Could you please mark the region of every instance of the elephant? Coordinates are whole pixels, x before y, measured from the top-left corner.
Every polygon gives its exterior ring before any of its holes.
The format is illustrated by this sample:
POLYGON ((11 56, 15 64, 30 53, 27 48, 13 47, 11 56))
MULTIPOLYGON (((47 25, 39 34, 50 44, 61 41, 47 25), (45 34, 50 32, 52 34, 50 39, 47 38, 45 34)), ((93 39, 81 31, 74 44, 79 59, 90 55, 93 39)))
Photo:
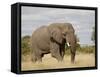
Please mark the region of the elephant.
POLYGON ((65 45, 66 43, 69 44, 70 49, 71 53, 71 62, 74 63, 75 61, 76 45, 76 40, 75 31, 71 23, 52 23, 47 26, 43 26, 35 30, 32 34, 31 40, 32 46, 32 55, 31 53, 32 57, 32 61, 34 62, 39 61, 37 62, 42 62, 42 59, 45 54, 51 53, 51 56, 55 58, 59 61, 62 61, 64 57, 65 51, 65 45))

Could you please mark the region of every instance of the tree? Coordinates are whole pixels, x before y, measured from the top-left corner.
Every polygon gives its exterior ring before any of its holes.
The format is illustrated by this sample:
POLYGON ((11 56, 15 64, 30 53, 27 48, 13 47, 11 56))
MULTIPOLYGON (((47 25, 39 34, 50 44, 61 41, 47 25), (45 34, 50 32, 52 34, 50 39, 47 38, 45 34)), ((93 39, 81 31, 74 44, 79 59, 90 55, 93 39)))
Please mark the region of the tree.
POLYGON ((93 27, 93 29, 91 39, 94 43, 95 41, 95 27, 93 27))

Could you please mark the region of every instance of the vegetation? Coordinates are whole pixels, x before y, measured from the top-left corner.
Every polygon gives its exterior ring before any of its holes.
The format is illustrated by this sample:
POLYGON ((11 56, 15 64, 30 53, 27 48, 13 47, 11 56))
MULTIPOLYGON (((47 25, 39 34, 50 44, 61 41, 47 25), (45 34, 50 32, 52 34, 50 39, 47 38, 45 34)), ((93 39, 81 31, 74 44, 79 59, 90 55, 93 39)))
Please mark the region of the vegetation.
MULTIPOLYGON (((95 46, 87 46, 89 45, 85 46, 80 46, 78 43, 77 45, 76 54, 83 53, 88 53, 86 54, 95 53, 95 46)), ((66 48, 65 54, 70 55, 70 48, 68 48, 70 47, 66 48)))
POLYGON ((22 36, 21 42, 21 46, 22 54, 24 55, 28 54, 31 50, 30 49, 30 36, 24 36, 23 38, 22 36))
POLYGON ((91 39, 95 44, 95 27, 93 27, 92 35, 91 39))
MULTIPOLYGON (((30 36, 26 36, 22 37, 21 41, 22 39, 21 44, 22 54, 25 55, 29 54, 31 52, 31 48, 29 47, 31 47, 30 42, 30 36)), ((89 45, 85 46, 87 45, 83 46, 80 46, 80 44, 77 44, 77 53, 95 53, 95 46, 87 46, 89 45)), ((66 45, 65 46, 65 51, 66 49, 65 53, 67 54, 70 54, 70 50, 68 46, 66 45)))

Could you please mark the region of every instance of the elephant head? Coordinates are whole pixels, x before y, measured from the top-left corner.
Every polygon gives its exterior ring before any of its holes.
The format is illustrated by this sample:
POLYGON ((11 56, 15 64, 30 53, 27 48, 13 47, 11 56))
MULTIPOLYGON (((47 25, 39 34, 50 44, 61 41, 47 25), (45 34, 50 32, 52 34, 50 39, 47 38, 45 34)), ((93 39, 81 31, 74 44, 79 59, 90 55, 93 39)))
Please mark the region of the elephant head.
POLYGON ((65 25, 65 29, 63 25, 62 27, 63 29, 62 30, 63 38, 67 39, 66 40, 66 43, 69 44, 70 49, 71 53, 71 62, 74 63, 76 50, 76 38, 75 31, 72 25, 73 24, 67 23, 65 25))
POLYGON ((54 24, 50 24, 49 27, 49 31, 51 35, 50 35, 58 44, 62 44, 63 40, 66 40, 66 43, 70 45, 69 48, 70 46, 71 56, 71 61, 73 64, 75 59, 76 45, 76 40, 75 31, 72 25, 73 24, 67 23, 52 23, 54 24))

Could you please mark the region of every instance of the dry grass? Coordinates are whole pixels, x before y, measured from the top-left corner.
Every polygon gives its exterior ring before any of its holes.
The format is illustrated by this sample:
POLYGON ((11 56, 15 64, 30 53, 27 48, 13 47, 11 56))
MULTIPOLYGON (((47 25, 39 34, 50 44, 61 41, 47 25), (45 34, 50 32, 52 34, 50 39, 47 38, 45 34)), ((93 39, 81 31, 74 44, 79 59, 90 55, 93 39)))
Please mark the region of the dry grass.
POLYGON ((62 68, 66 68, 81 67, 90 67, 95 66, 95 58, 94 54, 78 54, 76 55, 76 59, 75 64, 71 64, 70 57, 70 55, 67 55, 65 56, 63 61, 62 62, 58 62, 54 57, 53 59, 49 53, 47 56, 46 54, 43 58, 43 61, 41 63, 37 63, 36 61, 36 63, 32 63, 29 56, 27 56, 27 59, 25 58, 27 60, 23 61, 22 62, 22 66, 21 64, 22 69, 20 69, 24 71, 27 70, 36 70, 51 69, 62 68))

